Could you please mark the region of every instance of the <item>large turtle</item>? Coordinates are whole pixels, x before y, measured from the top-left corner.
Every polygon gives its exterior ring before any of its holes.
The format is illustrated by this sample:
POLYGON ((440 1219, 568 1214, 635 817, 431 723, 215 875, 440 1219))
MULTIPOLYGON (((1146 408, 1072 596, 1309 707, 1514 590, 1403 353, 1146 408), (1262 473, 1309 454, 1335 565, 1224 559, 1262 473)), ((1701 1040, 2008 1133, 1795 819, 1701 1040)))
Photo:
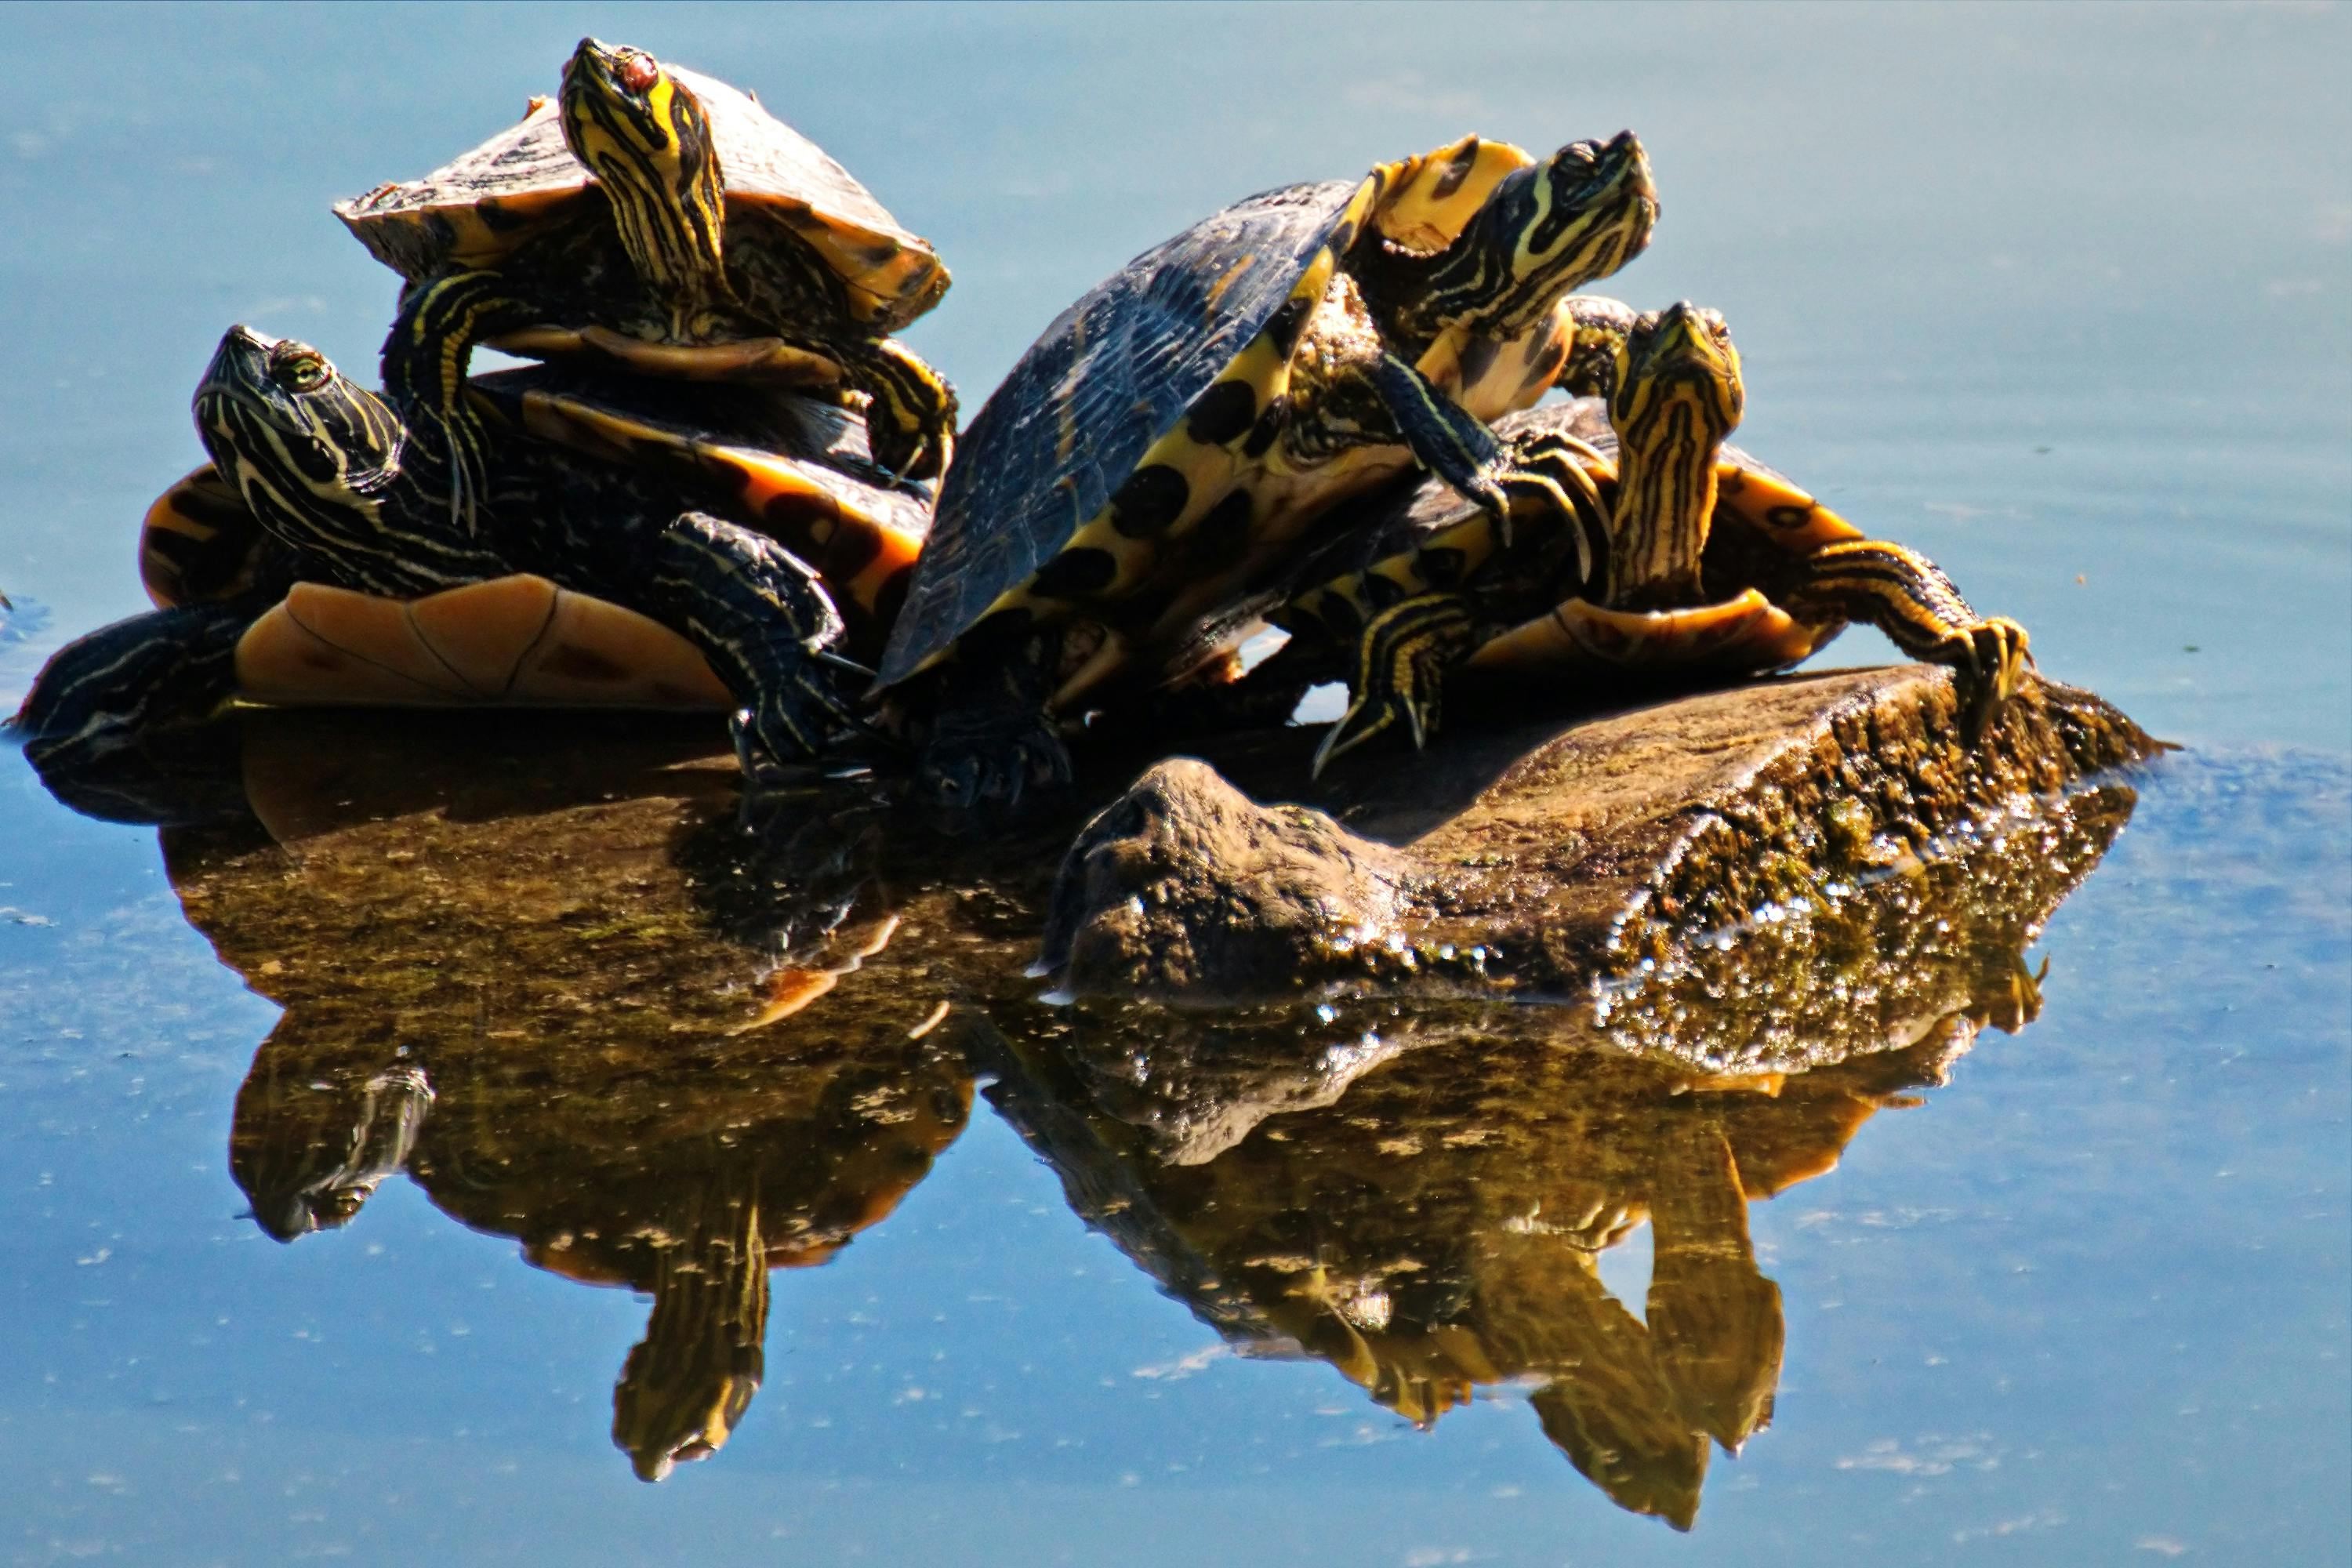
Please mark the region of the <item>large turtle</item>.
POLYGON ((1856 619, 1876 626, 1909 654, 1953 667, 1972 735, 2013 692, 2029 657, 2025 629, 2008 618, 1978 616, 1933 562, 1900 545, 1871 539, 1774 470, 1725 442, 1744 411, 1738 356, 1720 315, 1685 303, 1639 317, 1615 301, 1578 300, 1570 304, 1588 346, 1613 342, 1613 354, 1593 353, 1580 381, 1608 393, 1517 413, 1495 426, 1521 470, 1513 531, 1437 481, 1406 482, 1363 505, 1359 526, 1303 574, 1308 585, 1273 616, 1295 639, 1262 675, 1293 684, 1345 669, 1352 701, 1318 752, 1317 767, 1386 731, 1408 734, 1418 747, 1436 730, 1446 672, 1456 668, 1619 680, 1626 669, 1757 672, 1793 666, 1856 619))
POLYGON ((923 361, 887 336, 936 303, 950 280, 928 242, 908 232, 835 162, 735 88, 634 49, 586 38, 566 65, 559 102, 535 99, 523 121, 421 179, 382 185, 334 209, 371 252, 409 281, 385 365, 387 389, 398 399, 438 395, 456 437, 471 435, 459 393, 467 350, 478 339, 530 357, 600 354, 647 374, 846 388, 867 395, 874 451, 884 467, 906 478, 934 478, 947 464, 956 419, 953 392, 923 361))
POLYGON ((1571 289, 1618 268, 1646 245, 1657 203, 1641 144, 1627 132, 1606 142, 1576 142, 1540 162, 1515 146, 1473 137, 1346 181, 1288 186, 1244 200, 1140 256, 1057 317, 981 410, 943 486, 937 521, 877 683, 918 720, 931 715, 920 783, 942 802, 1008 801, 1067 776, 1055 716, 1074 716, 1113 676, 1154 682, 1215 658, 1248 628, 1203 621, 1249 584, 1277 575, 1325 510, 1420 461, 1476 503, 1501 512, 1509 465, 1484 422, 1540 398, 1566 363, 1574 334, 1559 306, 1571 289))
POLYGON ((851 723, 841 666, 860 677, 903 593, 929 517, 924 493, 872 468, 854 415, 787 394, 730 388, 723 399, 689 388, 539 368, 479 378, 471 393, 493 435, 481 528, 456 529, 446 516, 448 473, 428 410, 405 410, 352 384, 310 346, 237 328, 226 335, 195 397, 198 429, 215 461, 173 488, 151 511, 142 542, 142 574, 158 609, 88 635, 53 656, 14 722, 53 751, 206 716, 235 695, 280 702, 617 704, 738 708, 738 742, 780 759, 814 756, 851 723))

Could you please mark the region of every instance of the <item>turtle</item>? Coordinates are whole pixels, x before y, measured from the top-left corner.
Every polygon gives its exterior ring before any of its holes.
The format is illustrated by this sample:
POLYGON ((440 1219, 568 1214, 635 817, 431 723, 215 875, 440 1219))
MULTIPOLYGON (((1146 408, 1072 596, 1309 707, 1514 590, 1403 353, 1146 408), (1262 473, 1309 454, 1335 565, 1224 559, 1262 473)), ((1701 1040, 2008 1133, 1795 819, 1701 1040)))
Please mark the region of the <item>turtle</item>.
POLYGON ((840 165, 742 91, 635 48, 583 38, 565 68, 558 101, 534 98, 521 121, 420 179, 383 184, 333 209, 373 254, 408 281, 384 357, 385 386, 397 401, 436 397, 457 447, 458 502, 470 506, 480 440, 461 396, 467 352, 478 340, 528 357, 599 356, 641 373, 691 378, 772 381, 865 395, 877 460, 906 479, 936 478, 951 453, 957 400, 946 381, 889 335, 937 303, 950 280, 931 246, 906 229, 840 165))
POLYGON ((745 763, 815 757, 854 721, 847 694, 867 677, 928 525, 928 493, 873 466, 854 413, 784 392, 658 384, 552 366, 477 377, 467 396, 492 437, 482 531, 456 530, 445 515, 448 471, 429 409, 406 410, 352 384, 310 345, 236 327, 226 333, 194 398, 199 433, 215 460, 170 489, 150 511, 142 543, 142 575, 157 608, 69 643, 43 669, 13 722, 53 754, 209 715, 235 695, 282 702, 612 704, 731 709, 745 763))
POLYGON ((1614 271, 1645 247, 1658 209, 1648 161, 1629 131, 1607 141, 1576 141, 1540 161, 1517 146, 1474 135, 1350 180, 1288 185, 1244 199, 1139 256, 1063 312, 1025 353, 963 434, 959 459, 942 483, 936 521, 878 674, 874 696, 920 738, 918 791, 948 806, 1016 802, 1024 790, 1060 785, 1070 766, 1055 715, 1074 716, 1115 678, 1150 686, 1229 652, 1249 627, 1202 620, 1303 549, 1328 509, 1420 461, 1479 504, 1503 512, 1507 464, 1484 422, 1540 398, 1567 362, 1573 331, 1559 305, 1573 288, 1614 271))
POLYGON ((1318 750, 1315 771, 1384 732, 1405 734, 1420 748, 1435 731, 1449 669, 1622 680, 1626 670, 1760 673, 1797 664, 1856 619, 1876 626, 1908 654, 1953 668, 1971 741, 2017 689, 2031 656, 2026 630, 2012 619, 1979 616, 1934 563, 1904 546, 1871 538, 1782 475, 1725 441, 1743 416, 1745 391, 1737 351, 1721 314, 1685 302, 1638 316, 1617 301, 1577 300, 1570 306, 1588 341, 1614 343, 1613 353, 1591 357, 1579 381, 1606 391, 1514 414, 1495 425, 1518 471, 1549 481, 1515 480, 1517 526, 1509 532, 1437 480, 1404 481, 1360 504, 1361 521, 1304 571, 1305 586, 1270 616, 1294 639, 1258 673, 1295 686, 1344 668, 1351 702, 1318 750))

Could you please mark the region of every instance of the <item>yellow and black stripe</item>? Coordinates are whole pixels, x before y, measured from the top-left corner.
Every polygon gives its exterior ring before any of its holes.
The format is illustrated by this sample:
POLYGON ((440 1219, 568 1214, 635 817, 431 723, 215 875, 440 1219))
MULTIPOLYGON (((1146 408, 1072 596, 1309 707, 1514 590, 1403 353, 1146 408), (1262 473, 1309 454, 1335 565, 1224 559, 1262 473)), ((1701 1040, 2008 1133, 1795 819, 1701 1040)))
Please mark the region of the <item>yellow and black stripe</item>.
POLYGON ((620 238, 641 279, 673 310, 672 338, 686 342, 709 334, 708 315, 732 300, 724 260, 725 187, 705 112, 696 95, 642 50, 608 47, 586 37, 565 68, 559 102, 566 143, 594 177, 609 200, 620 238))
POLYGON ((756 1192, 693 1194, 682 1233, 658 1236, 650 1288, 654 1302, 645 1338, 630 1353, 614 1391, 614 1442, 628 1455, 639 1479, 658 1481, 679 1461, 704 1458, 723 1446, 761 1385, 764 1370, 763 1341, 770 1308, 768 1268, 756 1192))
POLYGON ((2014 693, 2032 658, 2027 632, 2012 619, 1978 616, 1941 570, 1919 552, 1884 541, 1858 540, 1828 544, 1804 557, 1802 579, 1786 595, 1792 606, 1874 625, 1907 654, 1952 668, 1958 681, 1965 721, 1974 735, 2014 693))

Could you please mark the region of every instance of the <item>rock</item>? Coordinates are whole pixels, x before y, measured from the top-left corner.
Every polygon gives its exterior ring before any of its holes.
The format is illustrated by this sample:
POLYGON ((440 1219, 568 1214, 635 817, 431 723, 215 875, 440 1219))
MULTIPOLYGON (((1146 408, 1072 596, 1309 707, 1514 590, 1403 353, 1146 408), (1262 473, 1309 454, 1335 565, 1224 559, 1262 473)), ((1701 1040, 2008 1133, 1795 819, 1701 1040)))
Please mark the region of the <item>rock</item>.
POLYGON ((1350 834, 1320 812, 1296 806, 1255 805, 1204 762, 1181 757, 1155 766, 1088 825, 1069 854, 1055 890, 1045 959, 1050 968, 1083 975, 1087 990, 1190 991, 1246 996, 1286 990, 1292 974, 1322 963, 1334 949, 1354 946, 1354 933, 1387 932, 1397 921, 1411 866, 1397 851, 1350 834))
POLYGON ((1355 829, 1297 805, 1256 805, 1198 761, 1158 763, 1081 832, 1062 868, 1045 939, 1044 962, 1068 992, 1225 1001, 1349 985, 1408 984, 1443 992, 1562 994, 1665 963, 1692 944, 1781 905, 1817 900, 1854 880, 1937 856, 1949 842, 2024 816, 2087 776, 2161 749, 2125 716, 2087 691, 2032 679, 1975 748, 1961 742, 1948 675, 1915 665, 1760 682, 1578 723, 1539 740, 1483 778, 1475 755, 1391 768, 1346 809, 1355 829))

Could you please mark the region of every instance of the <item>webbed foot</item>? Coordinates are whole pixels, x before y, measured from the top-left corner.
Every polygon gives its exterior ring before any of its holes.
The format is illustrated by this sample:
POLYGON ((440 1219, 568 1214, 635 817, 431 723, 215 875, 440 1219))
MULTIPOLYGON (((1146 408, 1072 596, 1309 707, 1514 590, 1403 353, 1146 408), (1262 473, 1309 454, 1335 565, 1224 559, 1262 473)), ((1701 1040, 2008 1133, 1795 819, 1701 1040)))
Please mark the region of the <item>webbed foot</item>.
POLYGON ((850 362, 853 384, 869 396, 866 416, 868 445, 876 464, 901 479, 923 481, 941 477, 951 461, 959 406, 953 388, 921 359, 892 340, 880 340, 850 362))
POLYGON ((730 734, 747 778, 760 779, 768 765, 812 764, 845 755, 869 736, 843 689, 842 677, 818 659, 786 656, 769 658, 751 700, 730 717, 730 734))
POLYGON ((817 572, 771 538, 701 512, 688 512, 675 520, 656 543, 651 585, 658 608, 695 643, 741 705, 730 726, 747 776, 758 778, 763 763, 791 766, 833 757, 868 734, 852 694, 871 680, 871 673, 835 651, 845 637, 844 622, 817 572))
POLYGON ((1349 707, 1328 732, 1313 759, 1312 772, 1318 777, 1333 760, 1392 730, 1408 735, 1418 751, 1437 730, 1445 673, 1470 651, 1475 640, 1475 620, 1467 603, 1456 595, 1431 594, 1402 600, 1367 622, 1359 645, 1349 707))
POLYGON ((1935 650, 1933 656, 1953 667, 1965 733, 1970 746, 1977 744, 2022 682, 2024 670, 2033 663, 2028 633, 2017 621, 1996 616, 1957 629, 1935 650))
POLYGON ((937 721, 917 773, 917 789, 923 797, 951 812, 1012 813, 1024 805, 1034 805, 1056 796, 1072 783, 1073 770, 1069 750, 1049 715, 1040 710, 1016 713, 1001 710, 944 714, 937 721))

